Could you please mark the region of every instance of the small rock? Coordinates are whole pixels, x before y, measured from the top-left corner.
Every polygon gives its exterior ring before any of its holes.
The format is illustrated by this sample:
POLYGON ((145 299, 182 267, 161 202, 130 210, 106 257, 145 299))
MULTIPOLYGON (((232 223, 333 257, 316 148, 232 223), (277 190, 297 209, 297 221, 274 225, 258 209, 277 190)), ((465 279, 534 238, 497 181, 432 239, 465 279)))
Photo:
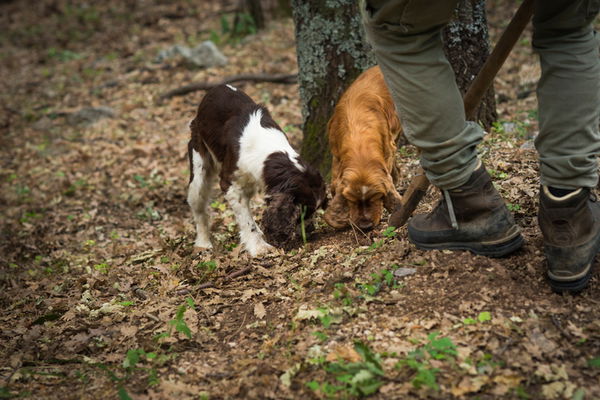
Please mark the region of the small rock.
POLYGON ((522 150, 535 150, 535 145, 533 140, 529 140, 525 142, 520 146, 521 151, 522 150))
POLYGON ((51 129, 53 124, 51 119, 45 116, 44 116, 33 124, 32 128, 38 131, 46 131, 51 129))
POLYGON ((196 67, 203 68, 207 68, 215 66, 223 66, 227 64, 228 60, 218 49, 212 41, 205 41, 194 48, 190 48, 182 45, 174 45, 166 49, 160 51, 155 61, 160 63, 166 60, 181 57, 188 63, 196 67))
POLYGON ((502 125, 502 127, 505 133, 510 133, 508 134, 515 132, 516 128, 517 127, 515 123, 511 122, 503 122, 502 125))
POLYGON ((397 268, 394 272, 394 276, 398 278, 399 278, 411 275, 416 273, 416 268, 415 268, 399 267, 401 268, 397 268))
POLYGON ((116 112, 112 108, 104 106, 98 107, 86 107, 79 110, 73 113, 67 115, 67 122, 71 125, 91 125, 101 119, 106 118, 113 118, 116 116, 116 112))

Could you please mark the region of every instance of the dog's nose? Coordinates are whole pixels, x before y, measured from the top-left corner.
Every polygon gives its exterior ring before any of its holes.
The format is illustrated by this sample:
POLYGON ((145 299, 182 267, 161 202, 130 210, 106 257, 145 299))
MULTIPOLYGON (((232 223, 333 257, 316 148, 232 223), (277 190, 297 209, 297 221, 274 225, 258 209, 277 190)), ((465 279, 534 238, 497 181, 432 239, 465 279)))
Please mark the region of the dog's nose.
POLYGON ((367 231, 373 229, 373 222, 369 220, 360 220, 357 225, 359 226, 359 228, 365 231, 367 231))

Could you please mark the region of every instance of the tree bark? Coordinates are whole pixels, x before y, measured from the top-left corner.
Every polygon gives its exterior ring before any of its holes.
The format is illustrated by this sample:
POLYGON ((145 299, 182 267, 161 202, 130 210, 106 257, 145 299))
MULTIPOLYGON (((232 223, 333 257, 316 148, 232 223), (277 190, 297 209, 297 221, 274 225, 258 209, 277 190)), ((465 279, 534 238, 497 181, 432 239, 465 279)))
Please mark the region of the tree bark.
POLYGON ((331 159, 326 131, 327 123, 340 96, 350 83, 365 69, 375 64, 369 45, 365 42, 357 1, 353 0, 324 1, 320 0, 292 0, 292 7, 295 24, 301 102, 303 106, 302 114, 304 121, 301 154, 304 159, 319 169, 326 176, 330 175, 331 159))
POLYGON ((257 30, 262 30, 265 26, 265 18, 262 5, 260 0, 244 0, 245 6, 248 10, 248 11, 254 22, 257 30))
MULTIPOLYGON (((484 0, 473 1, 469 0, 460 0, 454 18, 443 30, 443 37, 445 45, 445 51, 455 73, 457 83, 463 96, 485 61, 489 54, 488 31, 484 0)), ((493 84, 485 94, 476 113, 476 121, 482 124, 486 130, 490 129, 497 116, 493 84)))

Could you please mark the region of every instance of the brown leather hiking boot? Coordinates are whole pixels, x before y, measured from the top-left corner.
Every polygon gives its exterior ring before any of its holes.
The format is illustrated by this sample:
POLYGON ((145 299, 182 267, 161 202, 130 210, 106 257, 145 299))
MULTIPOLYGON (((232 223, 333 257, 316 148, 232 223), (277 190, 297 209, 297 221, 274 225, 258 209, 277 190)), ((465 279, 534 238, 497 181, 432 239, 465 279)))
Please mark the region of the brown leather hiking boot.
POLYGON ((494 187, 485 168, 481 165, 472 174, 468 181, 463 185, 454 189, 443 191, 444 196, 431 213, 424 215, 416 215, 408 222, 408 239, 420 249, 439 249, 468 250, 474 253, 491 257, 501 257, 513 252, 521 247, 523 242, 519 227, 515 223, 503 200, 494 187))
POLYGON ((544 238, 544 252, 548 262, 548 268, 547 273, 551 287, 558 292, 568 291, 575 292, 585 288, 592 274, 592 266, 595 256, 600 249, 600 204, 588 188, 582 188, 563 197, 556 197, 549 192, 548 187, 544 186, 540 190, 540 203, 538 215, 538 222, 544 238))

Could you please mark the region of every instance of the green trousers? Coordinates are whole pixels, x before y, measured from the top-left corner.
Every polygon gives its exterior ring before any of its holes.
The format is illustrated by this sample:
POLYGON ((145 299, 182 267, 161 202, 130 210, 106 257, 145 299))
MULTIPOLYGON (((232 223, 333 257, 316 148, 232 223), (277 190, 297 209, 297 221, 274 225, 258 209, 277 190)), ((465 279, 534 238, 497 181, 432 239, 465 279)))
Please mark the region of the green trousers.
MULTIPOLYGON (((399 113, 407 140, 421 150, 421 164, 431 182, 440 189, 453 189, 465 183, 477 165, 477 145, 483 137, 483 130, 478 124, 465 120, 462 98, 456 83, 452 69, 443 52, 441 30, 453 15, 458 0, 362 0, 361 7, 367 38, 373 49, 399 113)), ((600 72, 599 41, 591 25, 600 8, 600 0, 560 0, 548 1, 536 0, 533 20, 534 32, 532 44, 540 59, 542 75, 537 87, 540 131, 535 142, 539 155, 541 184, 567 189, 583 187, 595 187, 598 181, 598 167, 596 157, 600 152, 599 116, 600 112, 600 72)))

